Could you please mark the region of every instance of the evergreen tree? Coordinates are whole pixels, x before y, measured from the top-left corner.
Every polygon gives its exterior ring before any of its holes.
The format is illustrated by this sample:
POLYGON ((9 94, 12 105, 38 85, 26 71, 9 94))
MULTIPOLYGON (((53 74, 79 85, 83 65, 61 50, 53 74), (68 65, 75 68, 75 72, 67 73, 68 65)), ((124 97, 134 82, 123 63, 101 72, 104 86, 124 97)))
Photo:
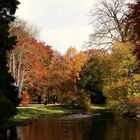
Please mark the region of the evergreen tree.
POLYGON ((103 94, 102 88, 103 84, 102 73, 102 66, 101 59, 105 59, 102 57, 104 56, 102 52, 98 51, 100 52, 93 54, 93 56, 88 60, 87 64, 83 68, 80 74, 80 78, 77 82, 78 89, 83 89, 89 94, 91 98, 91 102, 97 104, 101 104, 105 103, 106 98, 105 97, 103 94))
POLYGON ((7 51, 11 50, 16 43, 16 37, 12 36, 10 36, 8 31, 9 29, 9 25, 13 20, 14 22, 15 17, 14 15, 16 11, 17 7, 17 5, 20 3, 16 0, 0 0, 0 94, 1 98, 4 94, 5 97, 3 98, 5 100, 8 100, 5 98, 6 96, 8 99, 9 101, 7 102, 11 101, 12 105, 16 107, 19 103, 18 94, 18 90, 14 85, 14 80, 9 72, 9 70, 7 64, 7 51))

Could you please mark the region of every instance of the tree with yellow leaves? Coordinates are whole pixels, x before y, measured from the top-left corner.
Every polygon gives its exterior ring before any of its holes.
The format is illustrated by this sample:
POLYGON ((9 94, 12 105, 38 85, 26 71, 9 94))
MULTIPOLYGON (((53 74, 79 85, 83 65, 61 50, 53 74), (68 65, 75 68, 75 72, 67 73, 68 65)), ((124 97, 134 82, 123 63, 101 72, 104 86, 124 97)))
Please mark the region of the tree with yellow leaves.
POLYGON ((134 88, 134 83, 136 83, 137 82, 135 76, 136 76, 135 72, 137 68, 137 61, 136 57, 133 52, 135 47, 134 45, 129 42, 123 43, 118 41, 118 42, 115 43, 111 51, 111 52, 106 59, 107 64, 108 62, 108 67, 104 67, 103 80, 104 78, 103 90, 105 94, 107 97, 108 105, 113 108, 117 109, 120 111, 128 111, 130 106, 129 96, 133 94, 134 88))

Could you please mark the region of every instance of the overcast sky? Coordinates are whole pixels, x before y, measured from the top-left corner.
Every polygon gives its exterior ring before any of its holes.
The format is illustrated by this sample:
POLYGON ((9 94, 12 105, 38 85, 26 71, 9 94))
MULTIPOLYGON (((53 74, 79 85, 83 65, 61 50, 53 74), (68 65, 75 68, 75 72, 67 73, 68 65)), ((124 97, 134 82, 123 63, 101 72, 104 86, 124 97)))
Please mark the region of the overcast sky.
POLYGON ((82 49, 83 44, 88 40, 88 36, 92 31, 92 26, 88 23, 90 23, 90 13, 89 13, 93 6, 95 0, 20 0, 21 3, 15 15, 22 19, 23 19, 33 25, 37 26, 40 30, 40 38, 41 40, 46 42, 46 44, 50 45, 55 49, 62 53, 64 53, 68 47, 72 46, 77 48, 78 50, 82 49))

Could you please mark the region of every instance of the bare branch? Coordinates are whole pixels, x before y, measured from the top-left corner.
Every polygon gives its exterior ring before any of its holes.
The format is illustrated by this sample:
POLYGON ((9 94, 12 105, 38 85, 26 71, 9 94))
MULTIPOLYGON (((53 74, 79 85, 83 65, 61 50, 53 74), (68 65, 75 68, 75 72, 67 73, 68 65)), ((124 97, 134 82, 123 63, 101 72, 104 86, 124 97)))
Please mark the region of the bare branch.
POLYGON ((112 0, 108 2, 107 0, 99 0, 97 5, 96 8, 91 11, 91 15, 93 20, 92 19, 92 24, 95 29, 94 33, 90 34, 89 41, 91 45, 91 46, 100 47, 104 45, 104 46, 109 47, 113 44, 113 42, 117 40, 121 40, 121 41, 125 42, 126 39, 124 33, 124 27, 123 29, 124 23, 124 19, 126 15, 127 7, 124 0, 112 0))

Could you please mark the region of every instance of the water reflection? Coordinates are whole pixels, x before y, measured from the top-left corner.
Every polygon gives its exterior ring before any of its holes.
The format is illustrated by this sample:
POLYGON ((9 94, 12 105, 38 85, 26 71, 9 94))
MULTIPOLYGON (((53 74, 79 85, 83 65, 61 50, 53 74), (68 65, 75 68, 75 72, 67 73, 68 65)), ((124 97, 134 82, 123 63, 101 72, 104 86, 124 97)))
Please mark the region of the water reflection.
MULTIPOLYGON (((65 117, 63 116, 64 117, 57 116, 59 117, 55 117, 43 118, 38 121, 35 122, 30 125, 25 126, 17 128, 15 133, 16 135, 13 140, 140 140, 140 132, 139 134, 140 128, 140 122, 139 120, 125 119, 121 119, 117 120, 113 119, 105 119, 107 120, 96 119, 93 117, 83 117, 72 119, 63 119, 66 118, 70 118, 70 116, 65 117)), ((10 139, 9 137, 7 140, 10 139)))
POLYGON ((0 140, 17 140, 17 134, 18 136, 17 129, 18 128, 14 127, 10 129, 9 128, 6 132, 6 130, 0 131, 0 140))

